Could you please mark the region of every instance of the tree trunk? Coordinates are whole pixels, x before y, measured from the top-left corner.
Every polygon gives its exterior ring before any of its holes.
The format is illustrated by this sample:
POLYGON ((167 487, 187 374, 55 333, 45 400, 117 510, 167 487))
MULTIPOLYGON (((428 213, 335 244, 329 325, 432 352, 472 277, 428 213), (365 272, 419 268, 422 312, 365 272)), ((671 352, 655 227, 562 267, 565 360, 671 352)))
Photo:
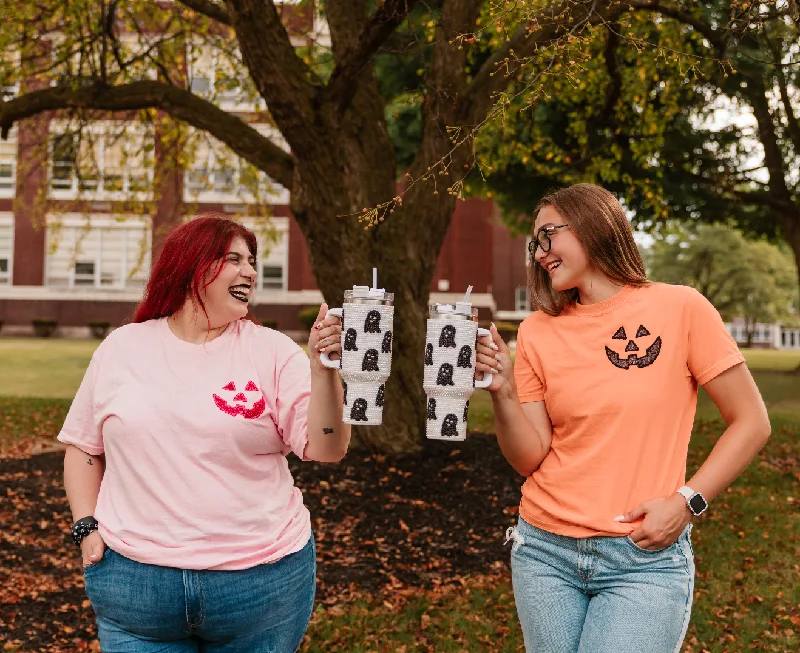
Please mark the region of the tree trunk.
POLYGON ((782 233, 791 248, 795 258, 798 274, 798 279, 800 284, 800 209, 793 215, 788 215, 781 221, 782 233))

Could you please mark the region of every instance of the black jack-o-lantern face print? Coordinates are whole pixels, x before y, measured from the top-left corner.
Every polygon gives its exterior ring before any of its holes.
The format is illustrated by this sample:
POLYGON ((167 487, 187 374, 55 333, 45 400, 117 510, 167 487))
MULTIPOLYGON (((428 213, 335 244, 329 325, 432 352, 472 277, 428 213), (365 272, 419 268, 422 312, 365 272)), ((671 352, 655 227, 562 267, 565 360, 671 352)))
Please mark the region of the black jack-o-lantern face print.
POLYGON ((442 328, 439 340, 439 347, 454 348, 456 347, 455 337, 456 331, 455 327, 452 325, 447 325, 442 328))
POLYGON ((222 411, 234 417, 241 415, 244 419, 255 419, 261 416, 264 412, 266 406, 264 398, 255 383, 251 380, 246 385, 243 391, 238 392, 233 381, 223 386, 222 390, 236 393, 230 403, 215 393, 213 393, 213 399, 216 406, 222 411), (245 392, 250 393, 258 392, 258 398, 254 400, 246 395, 245 392))
POLYGON ((425 356, 424 365, 432 365, 433 363, 432 357, 433 349, 433 343, 426 343, 425 356))
POLYGON ((383 406, 384 400, 385 385, 381 384, 378 389, 375 402, 375 406, 381 407, 383 406))
POLYGON ((428 420, 437 420, 436 413, 436 398, 428 398, 427 412, 426 416, 428 420))
POLYGON ((368 311, 365 321, 364 330, 365 333, 381 333, 380 323, 381 319, 381 315, 379 311, 375 310, 368 311))
POLYGON ((354 328, 348 328, 345 333, 344 344, 344 351, 358 351, 357 344, 356 345, 357 333, 354 328))
POLYGON ((469 405, 469 400, 467 400, 465 404, 464 410, 463 413, 463 420, 465 423, 467 422, 469 405))
POLYGON ((365 354, 362 364, 362 371, 380 371, 378 365, 378 357, 379 355, 377 349, 368 349, 365 354))
POLYGON ((658 356, 661 350, 662 342, 660 335, 646 348, 646 352, 644 356, 640 356, 636 353, 641 349, 634 340, 650 336, 650 332, 644 325, 640 325, 636 332, 635 339, 628 339, 625 329, 621 326, 611 337, 615 340, 626 340, 628 341, 624 349, 624 354, 621 355, 607 346, 605 348, 606 354, 609 360, 615 367, 626 370, 632 367, 644 368, 654 363, 658 356))
POLYGON ((457 363, 458 368, 472 368, 472 363, 471 359, 472 355, 472 349, 469 345, 465 345, 460 348, 457 363))
POLYGON ((458 437, 458 420, 456 414, 447 414, 442 423, 441 434, 444 437, 458 437))
POLYGON ((383 339, 381 349, 382 353, 386 354, 387 353, 391 353, 392 343, 392 331, 386 331, 383 339))
POLYGON ((451 364, 447 363, 443 363, 440 367, 437 378, 437 385, 444 386, 454 386, 453 375, 454 368, 451 364))
POLYGON ((353 403, 350 415, 350 419, 353 421, 368 421, 366 413, 368 404, 364 398, 357 398, 353 403))
POLYGON ((348 405, 347 400, 347 393, 348 389, 347 384, 346 382, 343 382, 343 403, 344 405, 348 405))

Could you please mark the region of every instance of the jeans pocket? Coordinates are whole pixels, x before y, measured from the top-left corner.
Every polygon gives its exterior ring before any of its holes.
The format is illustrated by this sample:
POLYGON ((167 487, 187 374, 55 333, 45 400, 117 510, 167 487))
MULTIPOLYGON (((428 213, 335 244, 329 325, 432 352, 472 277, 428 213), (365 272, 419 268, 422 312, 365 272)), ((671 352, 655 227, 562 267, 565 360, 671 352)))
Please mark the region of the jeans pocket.
POLYGON ((626 536, 625 539, 628 544, 636 551, 644 554, 651 555, 656 555, 664 552, 668 550, 675 545, 675 543, 668 545, 665 547, 660 549, 654 550, 645 549, 639 546, 632 540, 630 536, 626 536))
POLYGON ((84 578, 93 574, 97 571, 105 567, 109 557, 109 555, 112 551, 107 546, 103 553, 103 557, 99 561, 91 563, 83 567, 84 578))

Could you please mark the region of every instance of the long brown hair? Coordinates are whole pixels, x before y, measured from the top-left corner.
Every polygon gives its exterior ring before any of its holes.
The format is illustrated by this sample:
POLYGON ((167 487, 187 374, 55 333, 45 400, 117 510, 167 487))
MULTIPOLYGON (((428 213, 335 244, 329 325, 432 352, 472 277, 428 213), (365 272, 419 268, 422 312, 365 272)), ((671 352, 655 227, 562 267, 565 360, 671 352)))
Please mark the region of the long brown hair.
MULTIPOLYGON (((631 227, 619 202, 613 194, 597 185, 580 183, 550 192, 541 199, 534 212, 534 222, 540 210, 548 205, 554 207, 578 238, 586 250, 592 264, 611 281, 641 286, 647 282, 645 267, 634 239, 631 227)), ((567 305, 578 300, 578 290, 574 288, 564 291, 553 290, 549 273, 531 257, 528 266, 528 285, 532 303, 535 309, 557 317, 567 305)))

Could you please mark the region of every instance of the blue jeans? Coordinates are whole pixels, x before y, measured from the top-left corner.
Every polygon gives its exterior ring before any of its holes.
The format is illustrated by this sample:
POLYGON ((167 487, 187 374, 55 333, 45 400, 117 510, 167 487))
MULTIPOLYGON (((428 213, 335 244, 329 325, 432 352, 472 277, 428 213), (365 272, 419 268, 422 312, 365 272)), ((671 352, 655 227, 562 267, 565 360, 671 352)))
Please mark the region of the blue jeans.
POLYGON ((315 543, 312 537, 304 548, 275 562, 237 571, 188 570, 138 563, 107 548, 102 560, 86 567, 84 573, 86 592, 96 614, 101 651, 109 653, 295 653, 305 633, 312 611, 315 591, 316 565, 315 543))
POLYGON ((690 620, 695 571, 689 524, 674 544, 660 551, 652 552, 637 547, 629 537, 602 537, 574 538, 556 535, 534 527, 520 518, 518 527, 508 529, 507 538, 513 540, 511 560, 514 597, 527 651, 538 653, 678 653, 690 620))

